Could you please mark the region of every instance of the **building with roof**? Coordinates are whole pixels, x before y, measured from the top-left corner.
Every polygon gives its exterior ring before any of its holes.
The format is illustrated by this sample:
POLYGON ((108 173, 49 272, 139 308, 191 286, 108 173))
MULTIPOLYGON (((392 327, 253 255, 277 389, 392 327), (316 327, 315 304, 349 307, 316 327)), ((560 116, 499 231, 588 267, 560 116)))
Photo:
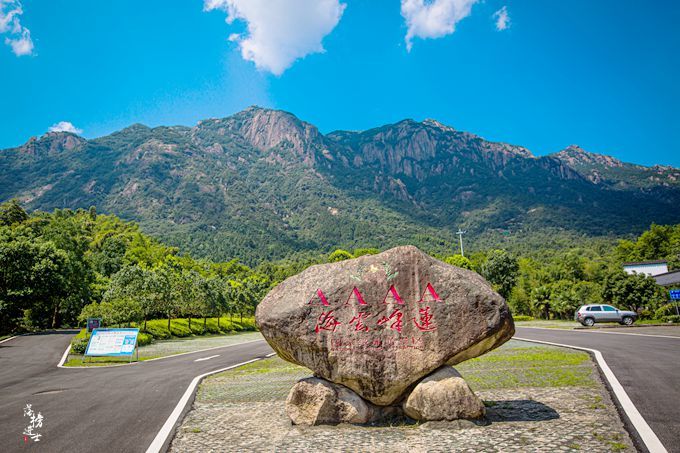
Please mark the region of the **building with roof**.
POLYGON ((680 270, 673 271, 661 274, 655 275, 654 278, 659 285, 667 287, 680 287, 680 270))
POLYGON ((655 260, 653 261, 631 262, 623 263, 623 270, 628 274, 643 274, 649 276, 655 276, 668 273, 668 266, 666 260, 655 260))

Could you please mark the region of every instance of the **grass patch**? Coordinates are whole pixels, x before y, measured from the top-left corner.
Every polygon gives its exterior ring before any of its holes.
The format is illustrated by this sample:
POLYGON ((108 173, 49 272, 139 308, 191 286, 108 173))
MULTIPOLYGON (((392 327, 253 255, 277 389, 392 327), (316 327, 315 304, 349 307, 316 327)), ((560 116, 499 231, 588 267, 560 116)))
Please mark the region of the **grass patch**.
MULTIPOLYGON (((595 386, 596 382, 593 376, 593 366, 587 353, 557 347, 537 345, 512 340, 496 350, 477 358, 462 363, 455 366, 474 390, 498 389, 528 387, 542 387, 595 386)), ((245 365, 208 378, 204 381, 199 390, 199 399, 211 403, 232 403, 256 401, 284 400, 294 383, 301 378, 312 376, 312 372, 306 368, 288 363, 277 356, 245 365)), ((498 403, 488 400, 485 404, 490 407, 498 403)))

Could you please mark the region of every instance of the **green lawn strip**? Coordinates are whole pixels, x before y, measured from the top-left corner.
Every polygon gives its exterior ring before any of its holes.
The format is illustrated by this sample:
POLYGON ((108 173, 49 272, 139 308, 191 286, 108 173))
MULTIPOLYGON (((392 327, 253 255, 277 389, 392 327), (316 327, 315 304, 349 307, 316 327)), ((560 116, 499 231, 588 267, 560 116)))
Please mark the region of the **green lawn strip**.
MULTIPOLYGON (((538 345, 515 341, 510 341, 496 350, 477 358, 462 363, 455 366, 474 390, 504 389, 534 387, 559 387, 574 386, 591 387, 597 384, 593 374, 594 369, 587 353, 557 347, 538 345)), ((229 403, 253 401, 268 401, 285 399, 292 385, 301 378, 311 376, 312 372, 306 368, 291 364, 277 357, 273 357, 256 362, 207 378, 200 387, 198 397, 200 401, 211 403, 229 403)))
POLYGON ((4 340, 8 338, 12 337, 12 335, 0 335, 0 341, 4 340))

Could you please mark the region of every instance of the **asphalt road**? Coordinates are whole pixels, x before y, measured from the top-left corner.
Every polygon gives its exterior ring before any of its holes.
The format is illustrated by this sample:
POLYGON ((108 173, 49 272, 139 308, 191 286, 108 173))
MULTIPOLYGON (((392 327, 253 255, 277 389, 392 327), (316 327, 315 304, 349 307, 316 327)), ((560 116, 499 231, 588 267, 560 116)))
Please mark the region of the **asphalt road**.
MULTIPOLYGON (((195 376, 266 355, 272 350, 263 340, 208 351, 112 368, 69 369, 56 367, 74 332, 56 332, 47 334, 19 337, 0 344, 0 451, 83 452, 145 452, 195 376), (29 403, 44 416, 41 442, 24 441, 22 433, 29 421, 23 415, 23 408, 29 403), (195 362, 199 358, 216 356, 209 360, 195 362)), ((680 329, 669 328, 610 330, 578 330, 538 329, 517 327, 517 337, 585 347, 599 350, 635 405, 669 452, 680 452, 680 329)))
POLYGON ((58 368, 57 364, 75 332, 57 332, 41 335, 22 336, 0 344, 0 452, 36 451, 45 452, 145 452, 175 407, 193 378, 201 374, 264 356, 273 352, 264 340, 158 360, 111 368, 96 368, 80 369, 58 368), (25 441, 22 434, 29 422, 22 412, 28 403, 44 416, 43 427, 37 430, 42 436, 39 442, 25 441), (209 360, 194 362, 197 358, 214 356, 221 355, 209 360))
POLYGON ((584 347, 599 350, 632 401, 664 446, 670 452, 680 452, 680 328, 673 327, 577 330, 543 329, 516 327, 516 337, 584 347))

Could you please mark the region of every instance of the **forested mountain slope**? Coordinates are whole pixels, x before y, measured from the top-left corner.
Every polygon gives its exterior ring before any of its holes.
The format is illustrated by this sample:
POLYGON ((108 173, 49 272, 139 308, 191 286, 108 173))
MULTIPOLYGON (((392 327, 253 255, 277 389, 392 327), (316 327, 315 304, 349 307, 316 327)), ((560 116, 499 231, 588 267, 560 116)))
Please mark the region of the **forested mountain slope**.
POLYGON ((361 246, 385 247, 409 242, 434 251, 452 247, 454 230, 461 227, 484 243, 555 232, 593 236, 641 232, 652 223, 677 223, 680 219, 680 171, 669 167, 643 167, 588 153, 574 146, 551 156, 535 157, 526 148, 488 141, 430 120, 419 122, 408 120, 361 132, 336 131, 323 136, 315 127, 286 112, 252 107, 227 118, 205 120, 192 127, 148 127, 137 124, 105 137, 89 140, 67 133, 49 133, 22 146, 0 151, 0 201, 17 196, 28 209, 74 208, 96 206, 99 212, 108 212, 139 221, 145 230, 196 254, 224 260, 238 255, 250 263, 264 258, 277 258, 298 251, 361 246))

